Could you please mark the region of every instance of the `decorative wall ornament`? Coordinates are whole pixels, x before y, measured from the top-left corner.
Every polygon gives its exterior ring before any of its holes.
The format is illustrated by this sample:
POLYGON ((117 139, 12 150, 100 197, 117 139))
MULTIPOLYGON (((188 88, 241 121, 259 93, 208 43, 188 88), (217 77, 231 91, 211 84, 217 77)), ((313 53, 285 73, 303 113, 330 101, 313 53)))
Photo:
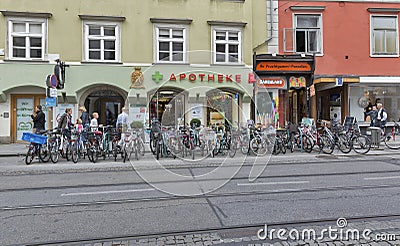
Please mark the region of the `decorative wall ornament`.
POLYGON ((141 67, 135 67, 133 72, 131 74, 131 84, 130 89, 144 89, 145 87, 143 85, 143 74, 141 70, 141 67))

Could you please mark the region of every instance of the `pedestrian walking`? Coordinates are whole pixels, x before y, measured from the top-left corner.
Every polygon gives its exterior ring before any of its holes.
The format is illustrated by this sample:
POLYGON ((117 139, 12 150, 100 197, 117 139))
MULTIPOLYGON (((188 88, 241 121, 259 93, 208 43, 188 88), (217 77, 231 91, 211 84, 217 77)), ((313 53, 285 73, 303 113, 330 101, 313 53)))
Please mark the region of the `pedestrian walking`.
POLYGON ((118 115, 116 124, 117 128, 121 132, 121 136, 120 140, 118 144, 118 146, 122 146, 122 143, 125 137, 125 133, 127 130, 129 125, 128 124, 128 116, 127 111, 125 107, 123 107, 120 114, 118 115))
POLYGON ((46 120, 45 119, 45 115, 42 111, 42 107, 41 105, 37 105, 35 108, 35 112, 31 116, 32 119, 34 124, 33 127, 33 131, 34 133, 38 133, 42 130, 45 130, 45 124, 46 120))

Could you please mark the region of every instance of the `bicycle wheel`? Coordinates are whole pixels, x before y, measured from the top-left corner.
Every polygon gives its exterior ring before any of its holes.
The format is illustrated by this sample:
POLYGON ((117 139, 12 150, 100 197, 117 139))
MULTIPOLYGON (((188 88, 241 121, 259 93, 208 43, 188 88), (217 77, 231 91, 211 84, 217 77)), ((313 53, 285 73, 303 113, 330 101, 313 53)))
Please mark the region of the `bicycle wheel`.
POLYGON ((341 152, 346 154, 350 152, 351 150, 351 143, 349 137, 344 133, 340 133, 342 134, 339 134, 337 142, 339 149, 341 152))
POLYGON ((331 154, 333 152, 334 148, 334 143, 332 139, 325 135, 321 135, 318 140, 320 148, 321 149, 323 153, 327 154, 331 154))
POLYGON ((233 158, 235 155, 238 147, 237 146, 238 140, 236 139, 232 139, 230 144, 229 145, 228 153, 229 157, 233 158))
POLYGON ((39 159, 43 162, 45 163, 49 161, 50 159, 50 153, 49 146, 48 144, 44 144, 40 146, 39 151, 39 159))
POLYGON ((152 139, 150 139, 150 141, 149 146, 150 144, 150 149, 153 155, 156 155, 156 148, 157 150, 156 146, 156 142, 152 139))
POLYGON ((96 145, 92 146, 91 156, 92 158, 92 162, 95 163, 97 162, 99 155, 99 147, 96 143, 96 145))
POLYGON ((158 139, 155 143, 155 149, 156 155, 156 159, 159 160, 161 149, 161 147, 159 142, 158 139))
POLYGON ((93 162, 92 149, 92 144, 89 144, 87 147, 87 151, 86 155, 87 155, 90 162, 93 162))
POLYGON ((118 146, 116 141, 113 141, 112 144, 112 154, 115 162, 117 160, 118 152, 118 146))
POLYGON ((145 146, 142 140, 139 140, 138 147, 139 145, 139 152, 141 156, 144 156, 145 152, 145 146))
POLYGON ((219 140, 217 140, 215 144, 215 148, 213 150, 213 156, 219 155, 217 154, 220 153, 221 151, 221 141, 219 140))
POLYGON ((67 161, 71 161, 72 159, 72 148, 71 148, 72 146, 71 145, 73 144, 69 143, 66 149, 66 157, 67 161))
POLYGON ((286 147, 284 143, 284 142, 281 141, 280 143, 280 147, 282 154, 286 154, 286 147))
POLYGON ((247 136, 246 136, 242 138, 242 141, 240 141, 240 148, 243 155, 247 155, 249 152, 250 147, 249 144, 249 138, 248 140, 247 136))
POLYGON ((281 152, 281 151, 278 140, 276 139, 274 144, 272 154, 277 155, 281 152))
POLYGON ((73 163, 77 163, 79 158, 78 151, 78 146, 76 142, 73 142, 71 148, 71 156, 73 163))
POLYGON ((371 147, 371 141, 368 137, 363 135, 361 135, 353 137, 352 142, 352 147, 356 153, 363 154, 364 154, 368 153, 371 147))
POLYGON ((123 153, 123 162, 125 163, 128 158, 128 148, 125 144, 123 151, 124 155, 123 153))
POLYGON ((385 144, 389 149, 392 149, 396 150, 400 149, 400 133, 398 128, 395 129, 395 130, 385 136, 384 140, 385 144))
POLYGON ((250 143, 250 148, 254 155, 261 156, 265 155, 268 151, 268 145, 269 140, 265 139, 261 139, 260 137, 256 137, 252 139, 250 143))
POLYGON ((312 152, 313 146, 313 141, 310 139, 311 138, 305 135, 303 135, 302 140, 303 138, 302 143, 302 147, 305 152, 310 153, 312 152))
POLYGON ((30 165, 32 162, 34 158, 35 154, 34 151, 35 153, 35 149, 31 147, 29 147, 29 148, 26 155, 25 160, 26 165, 30 165))
POLYGON ((140 149, 139 145, 138 140, 134 145, 135 159, 138 160, 140 159, 140 152, 139 147, 140 149))
POLYGON ((52 162, 53 163, 57 163, 59 159, 59 155, 58 144, 56 142, 52 142, 54 143, 51 146, 50 155, 50 159, 52 162))

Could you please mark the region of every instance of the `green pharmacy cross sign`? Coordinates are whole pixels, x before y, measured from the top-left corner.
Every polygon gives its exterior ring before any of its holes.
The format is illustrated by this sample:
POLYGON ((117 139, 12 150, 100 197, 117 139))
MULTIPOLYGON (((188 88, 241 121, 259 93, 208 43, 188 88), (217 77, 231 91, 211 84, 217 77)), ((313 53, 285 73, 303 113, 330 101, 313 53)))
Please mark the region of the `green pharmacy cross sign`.
POLYGON ((153 82, 154 80, 157 84, 158 83, 163 79, 163 75, 158 71, 156 71, 152 76, 153 82))

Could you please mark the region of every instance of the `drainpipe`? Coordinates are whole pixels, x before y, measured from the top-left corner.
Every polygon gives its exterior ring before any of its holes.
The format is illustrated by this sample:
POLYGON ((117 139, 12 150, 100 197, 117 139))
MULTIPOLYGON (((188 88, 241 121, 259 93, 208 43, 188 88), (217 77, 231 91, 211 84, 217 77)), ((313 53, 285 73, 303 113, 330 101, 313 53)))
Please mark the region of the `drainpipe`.
MULTIPOLYGON (((272 39, 273 33, 273 5, 272 7, 273 3, 273 0, 266 0, 270 2, 270 8, 269 6, 270 16, 271 27, 270 30, 270 35, 267 39, 266 41, 267 45, 272 39)), ((268 32, 268 16, 267 18, 267 34, 268 32)), ((267 7, 268 9, 268 4, 267 7)))

